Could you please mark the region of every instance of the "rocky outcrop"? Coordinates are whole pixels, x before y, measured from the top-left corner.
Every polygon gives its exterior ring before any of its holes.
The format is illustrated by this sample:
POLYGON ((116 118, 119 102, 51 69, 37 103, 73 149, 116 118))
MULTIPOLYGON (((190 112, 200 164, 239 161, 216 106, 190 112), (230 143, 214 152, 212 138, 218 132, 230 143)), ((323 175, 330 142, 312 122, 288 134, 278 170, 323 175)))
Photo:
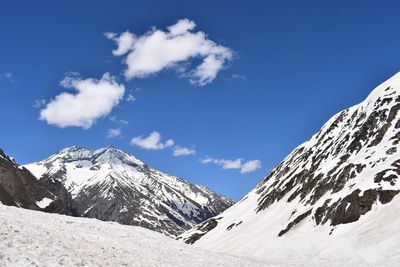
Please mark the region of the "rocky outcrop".
POLYGON ((71 205, 71 196, 60 182, 50 179, 42 180, 38 181, 27 169, 19 165, 1 150, 0 151, 0 201, 2 204, 35 210, 72 215, 76 215, 71 205), (40 202, 46 198, 46 203, 42 203, 40 202))
POLYGON ((219 220, 223 217, 218 217, 220 218, 212 218, 202 223, 201 223, 191 230, 191 232, 188 236, 187 238, 179 237, 176 239, 179 240, 183 238, 183 241, 188 244, 193 244, 203 236, 213 229, 218 225, 218 220, 219 220))
POLYGON ((16 163, 1 150, 0 151, 0 202, 7 205, 11 205, 34 210, 42 210, 36 203, 36 202, 45 197, 49 197, 51 196, 50 192, 39 186, 34 176, 26 169, 17 165, 16 163))

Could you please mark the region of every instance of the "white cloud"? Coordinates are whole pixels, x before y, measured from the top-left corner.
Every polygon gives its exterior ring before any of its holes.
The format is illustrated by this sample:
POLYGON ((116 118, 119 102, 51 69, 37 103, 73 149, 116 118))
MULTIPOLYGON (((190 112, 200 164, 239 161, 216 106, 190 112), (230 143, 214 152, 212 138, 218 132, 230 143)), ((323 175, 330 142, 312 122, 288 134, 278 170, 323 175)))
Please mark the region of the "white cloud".
POLYGON ((46 102, 46 100, 44 99, 36 99, 34 104, 33 105, 34 108, 41 108, 45 106, 46 102))
POLYGON ((235 73, 234 75, 233 73, 230 79, 231 80, 237 80, 246 81, 246 79, 247 79, 245 75, 235 73))
POLYGON ((233 160, 217 159, 207 157, 207 158, 202 161, 203 165, 204 164, 212 163, 220 166, 224 169, 239 169, 241 168, 243 159, 240 158, 238 159, 233 160))
POLYGON ((116 49, 112 51, 113 55, 118 56, 120 56, 126 54, 131 48, 134 44, 137 39, 135 35, 130 33, 131 32, 127 31, 117 36, 117 34, 108 32, 104 34, 108 39, 114 40, 117 44, 118 45, 117 49, 116 49))
POLYGON ((111 121, 115 123, 120 124, 127 125, 129 122, 126 120, 122 119, 118 119, 117 116, 113 115, 114 116, 110 116, 109 119, 111 121))
POLYGON ((135 102, 136 100, 135 96, 132 94, 130 92, 126 98, 126 101, 129 102, 135 102))
POLYGON ((0 80, 7 80, 11 82, 15 82, 15 77, 14 73, 10 72, 6 72, 1 74, 0 75, 0 80))
POLYGON ((86 79, 82 79, 74 75, 68 75, 59 83, 63 87, 73 89, 77 92, 75 94, 64 92, 58 95, 46 105, 46 107, 40 111, 40 119, 45 121, 49 124, 64 128, 70 126, 81 127, 88 130, 98 118, 106 116, 112 111, 113 107, 117 105, 124 95, 125 89, 124 85, 117 83, 114 77, 107 73, 105 73, 100 80, 90 78, 86 79))
POLYGON ((184 19, 180 20, 175 24, 171 26, 168 27, 168 29, 170 33, 171 36, 177 36, 185 33, 194 29, 196 25, 194 22, 187 19, 184 19))
POLYGON ((177 157, 180 156, 185 156, 194 155, 196 151, 193 149, 188 148, 184 147, 176 146, 173 148, 173 156, 177 157))
POLYGON ((220 57, 218 58, 214 55, 208 55, 204 60, 193 72, 192 79, 191 77, 190 82, 191 84, 203 86, 213 81, 218 73, 220 69, 222 69, 225 59, 220 57))
POLYGON ((157 131, 153 131, 150 135, 146 137, 140 136, 132 138, 131 143, 131 145, 135 145, 143 149, 150 150, 161 150, 166 148, 171 147, 174 145, 174 141, 172 139, 168 139, 165 143, 160 142, 161 140, 161 135, 157 131))
POLYGON ((141 36, 136 37, 133 33, 125 32, 119 35, 114 33, 106 33, 106 37, 115 41, 117 45, 117 49, 112 54, 120 56, 125 55, 124 62, 126 65, 125 76, 127 79, 147 77, 156 74, 164 69, 173 68, 186 71, 184 76, 189 77, 191 84, 202 86, 213 81, 216 77, 219 71, 224 67, 225 63, 233 58, 233 52, 230 48, 220 45, 209 39, 205 33, 200 31, 194 32, 195 23, 187 19, 182 19, 175 24, 167 28, 167 31, 159 30, 155 28, 141 36), (196 58, 201 59, 201 63, 195 69, 189 70, 181 66, 188 64, 191 60, 196 58))
POLYGON ((117 129, 108 129, 107 134, 107 138, 109 138, 109 139, 121 136, 122 132, 120 128, 115 128, 117 129))
POLYGON ((261 162, 258 160, 250 160, 243 164, 240 171, 242 172, 240 173, 245 173, 252 172, 260 168, 261 168, 261 162))
POLYGON ((261 162, 258 160, 252 160, 245 162, 242 158, 234 159, 235 160, 217 159, 208 157, 203 160, 202 161, 203 164, 211 164, 209 163, 215 164, 222 167, 222 169, 236 169, 240 170, 241 173, 246 173, 254 171, 257 169, 261 168, 261 162))

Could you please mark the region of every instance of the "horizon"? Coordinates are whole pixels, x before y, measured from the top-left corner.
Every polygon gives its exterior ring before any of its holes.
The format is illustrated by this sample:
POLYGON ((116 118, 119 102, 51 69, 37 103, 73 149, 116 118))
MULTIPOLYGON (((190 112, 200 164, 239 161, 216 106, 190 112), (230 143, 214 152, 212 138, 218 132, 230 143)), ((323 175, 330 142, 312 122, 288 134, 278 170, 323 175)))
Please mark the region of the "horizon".
POLYGON ((373 89, 400 71, 398 67, 400 38, 396 34, 396 7, 400 7, 396 1, 384 6, 369 0, 360 5, 343 1, 324 3, 310 1, 306 6, 292 1, 290 6, 280 3, 216 3, 212 5, 175 1, 177 8, 161 1, 146 3, 131 2, 120 5, 110 5, 105 1, 87 2, 71 1, 69 5, 59 6, 51 1, 36 3, 14 1, 5 3, 1 11, 0 22, 7 26, 2 31, 5 40, 0 45, 0 82, 3 129, 0 133, 0 148, 22 165, 42 160, 64 148, 76 145, 91 150, 112 146, 134 156, 157 170, 185 179, 194 184, 203 185, 234 200, 238 200, 249 192, 296 147, 313 135, 335 114, 363 101, 373 89), (175 57, 163 55, 159 61, 152 57, 160 51, 171 52, 175 57))

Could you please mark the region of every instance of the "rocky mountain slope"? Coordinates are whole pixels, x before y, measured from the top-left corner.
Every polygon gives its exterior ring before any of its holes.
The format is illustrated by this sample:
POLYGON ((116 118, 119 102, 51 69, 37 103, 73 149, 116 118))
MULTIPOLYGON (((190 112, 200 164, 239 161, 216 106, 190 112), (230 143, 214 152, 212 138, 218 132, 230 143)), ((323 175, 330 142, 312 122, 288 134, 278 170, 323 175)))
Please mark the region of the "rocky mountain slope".
POLYGON ((24 165, 41 181, 55 180, 62 183, 72 196, 72 205, 77 214, 81 216, 95 218, 108 221, 114 221, 124 224, 141 226, 170 235, 176 235, 211 217, 220 213, 233 204, 232 200, 219 195, 204 187, 191 184, 184 180, 166 174, 149 167, 138 159, 115 148, 109 147, 93 151, 74 146, 62 150, 46 159, 32 164, 24 165))
POLYGON ((367 264, 381 262, 388 265, 400 262, 400 217, 397 215, 400 211, 400 73, 398 73, 375 89, 363 102, 336 114, 313 136, 307 141, 299 146, 275 168, 247 195, 243 199, 223 213, 197 226, 180 237, 187 243, 214 250, 245 255, 269 255, 273 257, 287 257, 292 254, 299 257, 336 259, 338 263, 363 262, 367 264))
POLYGON ((39 181, 25 168, 19 165, 1 150, 0 151, 0 202, 6 205, 16 206, 29 209, 73 215, 75 214, 71 207, 71 197, 60 182, 49 179, 44 179, 39 181), (50 201, 52 202, 50 206, 50 201))

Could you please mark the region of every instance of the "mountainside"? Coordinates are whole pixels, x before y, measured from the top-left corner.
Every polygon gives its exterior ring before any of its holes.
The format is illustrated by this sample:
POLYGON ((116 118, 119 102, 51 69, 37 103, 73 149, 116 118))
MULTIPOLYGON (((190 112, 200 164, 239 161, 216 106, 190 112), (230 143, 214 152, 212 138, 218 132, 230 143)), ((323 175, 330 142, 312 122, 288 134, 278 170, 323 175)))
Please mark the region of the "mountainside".
POLYGON ((400 262, 400 194, 399 179, 400 173, 400 72, 375 89, 364 101, 333 116, 315 135, 298 147, 263 179, 253 190, 240 201, 221 214, 199 225, 180 236, 185 242, 204 248, 245 255, 257 255, 275 257, 287 257, 291 255, 300 258, 336 258, 338 263, 358 262, 394 264, 400 262))
POLYGON ((7 205, 15 206, 24 208, 49 212, 55 212, 64 214, 75 215, 71 207, 71 198, 70 196, 61 183, 50 179, 39 181, 25 168, 19 165, 1 150, 0 151, 0 202, 7 205), (54 201, 50 204, 50 200, 54 199, 54 201))
POLYGON ((138 159, 115 148, 109 147, 93 151, 74 146, 62 150, 46 159, 36 163, 25 165, 40 181, 53 180, 61 182, 72 196, 74 209, 80 216, 96 218, 101 220, 114 221, 124 224, 138 225, 170 235, 176 235, 207 219, 220 213, 233 204, 232 200, 219 195, 204 187, 191 184, 184 180, 166 174, 149 167, 138 159))

